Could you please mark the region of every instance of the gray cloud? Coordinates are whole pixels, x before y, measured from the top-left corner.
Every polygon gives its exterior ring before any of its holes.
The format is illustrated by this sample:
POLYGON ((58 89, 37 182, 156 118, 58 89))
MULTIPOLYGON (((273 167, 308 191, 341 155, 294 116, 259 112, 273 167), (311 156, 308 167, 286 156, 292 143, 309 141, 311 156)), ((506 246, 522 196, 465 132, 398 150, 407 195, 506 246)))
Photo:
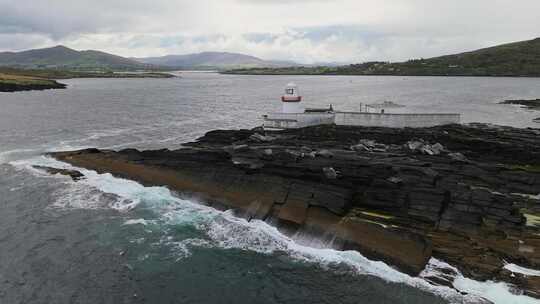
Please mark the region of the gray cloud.
POLYGON ((504 0, 463 0, 445 1, 411 0, 338 0, 334 1, 312 0, 203 0, 193 1, 163 0, 143 1, 121 0, 0 0, 0 50, 16 50, 62 44, 81 49, 99 49, 127 56, 146 56, 214 50, 243 52, 269 59, 291 59, 303 62, 328 61, 402 60, 410 58, 425 57, 468 50, 506 42, 529 39, 540 35, 539 0, 508 1, 504 0))

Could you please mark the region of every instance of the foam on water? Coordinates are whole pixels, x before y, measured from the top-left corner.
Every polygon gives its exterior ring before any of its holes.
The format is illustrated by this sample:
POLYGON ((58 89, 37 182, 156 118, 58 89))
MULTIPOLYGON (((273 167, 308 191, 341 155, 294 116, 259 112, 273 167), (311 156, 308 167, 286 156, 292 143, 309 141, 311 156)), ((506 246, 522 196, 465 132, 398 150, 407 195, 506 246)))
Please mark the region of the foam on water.
POLYGON ((517 273, 522 274, 528 276, 540 276, 540 271, 538 270, 528 268, 517 265, 516 264, 508 263, 509 264, 505 264, 504 268, 514 273, 517 273))
POLYGON ((27 155, 31 154, 36 151, 33 149, 14 149, 16 150, 12 150, 0 152, 0 164, 3 164, 8 163, 18 158, 21 154, 23 155, 27 155))
POLYGON ((438 269, 451 269, 456 275, 453 284, 456 289, 473 295, 477 295, 489 300, 497 304, 527 304, 540 303, 540 301, 536 299, 523 295, 517 295, 511 292, 511 287, 507 284, 503 282, 495 282, 491 281, 481 282, 464 277, 458 269, 442 261, 432 258, 424 271, 421 275, 422 277, 431 276, 438 276, 438 269))
POLYGON ((495 282, 489 281, 485 282, 481 282, 466 278, 462 276, 458 276, 454 282, 454 286, 461 291, 473 294, 481 295, 483 297, 498 304, 538 304, 540 301, 530 297, 522 295, 516 295, 511 292, 509 286, 502 282, 495 282))
POLYGON ((125 221, 123 225, 135 225, 139 224, 144 226, 148 225, 148 221, 144 219, 140 218, 141 219, 132 219, 125 221))
MULTIPOLYGON (((73 208, 112 208, 124 213, 141 205, 153 212, 164 227, 172 225, 186 225, 195 227, 206 235, 208 239, 191 238, 179 241, 167 236, 159 242, 170 246, 178 259, 190 256, 189 246, 198 246, 230 248, 253 251, 265 254, 283 252, 295 260, 312 263, 316 263, 329 268, 336 265, 346 265, 360 274, 373 275, 390 282, 401 283, 437 294, 455 303, 466 303, 478 301, 482 297, 501 304, 520 303, 539 303, 539 301, 529 297, 511 294, 509 286, 503 283, 480 282, 465 278, 454 267, 433 258, 426 269, 435 269, 441 266, 454 268, 457 274, 453 287, 470 294, 465 296, 448 287, 431 285, 421 277, 411 277, 392 268, 383 262, 371 261, 355 251, 340 251, 323 248, 313 248, 299 244, 298 240, 285 236, 274 227, 263 221, 256 220, 250 221, 237 217, 230 211, 222 212, 190 200, 181 199, 165 187, 146 187, 134 181, 116 178, 109 174, 99 174, 94 171, 74 167, 68 164, 43 156, 29 160, 12 162, 13 166, 33 170, 31 165, 37 165, 77 170, 85 175, 85 179, 74 183, 68 178, 64 178, 66 192, 59 196, 55 206, 73 208), (102 194, 114 198, 104 204, 102 194)), ((147 223, 146 219, 127 220, 126 225, 147 223)))

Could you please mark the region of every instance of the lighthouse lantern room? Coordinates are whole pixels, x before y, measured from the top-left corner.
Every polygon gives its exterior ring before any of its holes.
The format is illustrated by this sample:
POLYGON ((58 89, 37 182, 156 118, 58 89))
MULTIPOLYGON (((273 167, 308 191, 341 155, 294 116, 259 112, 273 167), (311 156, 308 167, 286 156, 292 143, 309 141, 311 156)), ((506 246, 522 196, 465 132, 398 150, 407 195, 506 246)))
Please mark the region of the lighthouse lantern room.
POLYGON ((282 97, 282 113, 291 114, 304 113, 304 109, 301 103, 302 98, 299 94, 297 85, 293 83, 289 83, 285 89, 285 93, 282 97))

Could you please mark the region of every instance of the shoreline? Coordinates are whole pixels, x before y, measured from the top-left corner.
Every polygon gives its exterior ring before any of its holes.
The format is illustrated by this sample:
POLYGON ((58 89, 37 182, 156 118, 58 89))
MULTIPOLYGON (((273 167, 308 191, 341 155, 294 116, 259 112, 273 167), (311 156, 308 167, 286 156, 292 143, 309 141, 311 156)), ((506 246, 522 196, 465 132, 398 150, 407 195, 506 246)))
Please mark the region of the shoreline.
POLYGON ((460 77, 483 78, 508 78, 525 79, 529 79, 540 78, 540 75, 532 76, 524 75, 518 76, 520 75, 452 75, 430 74, 388 74, 334 74, 312 73, 314 74, 306 73, 263 73, 239 72, 223 71, 219 71, 218 74, 229 75, 258 76, 374 76, 397 77, 460 77))
POLYGON ((4 69, 0 69, 0 92, 12 92, 57 89, 66 89, 68 85, 55 81, 61 79, 92 78, 112 78, 116 79, 135 78, 151 78, 156 79, 174 78, 178 77, 170 73, 152 72, 137 73, 129 72, 113 72, 109 73, 93 72, 56 71, 48 70, 26 70, 4 69))
POLYGON ((9 93, 25 91, 38 91, 54 89, 66 89, 67 85, 60 83, 56 82, 49 84, 51 85, 43 84, 45 85, 37 84, 6 84, 0 83, 0 92, 5 92, 9 93))
POLYGON ((533 169, 540 165, 540 141, 533 130, 477 125, 467 126, 454 125, 441 127, 417 129, 399 129, 323 126, 266 133, 261 130, 219 130, 211 132, 180 150, 139 151, 132 149, 117 151, 90 149, 78 151, 50 153, 54 158, 76 166, 138 181, 144 185, 167 186, 172 190, 202 197, 208 205, 217 209, 235 209, 238 215, 249 219, 271 220, 284 234, 291 235, 307 226, 316 236, 333 238, 335 247, 342 250, 356 250, 370 259, 381 260, 412 276, 418 276, 432 256, 448 262, 473 279, 503 281, 517 286, 531 296, 540 297, 540 280, 522 275, 511 276, 503 267, 504 261, 513 262, 525 267, 538 268, 536 248, 540 245, 536 227, 529 227, 523 214, 539 216, 538 200, 527 200, 511 193, 539 194, 533 189, 540 189, 540 173, 533 169), (514 158, 519 150, 521 158, 514 158))
POLYGON ((26 91, 37 90, 60 89, 64 89, 68 86, 66 84, 60 83, 55 80, 33 77, 16 75, 6 74, 0 73, 0 92, 11 92, 26 91))

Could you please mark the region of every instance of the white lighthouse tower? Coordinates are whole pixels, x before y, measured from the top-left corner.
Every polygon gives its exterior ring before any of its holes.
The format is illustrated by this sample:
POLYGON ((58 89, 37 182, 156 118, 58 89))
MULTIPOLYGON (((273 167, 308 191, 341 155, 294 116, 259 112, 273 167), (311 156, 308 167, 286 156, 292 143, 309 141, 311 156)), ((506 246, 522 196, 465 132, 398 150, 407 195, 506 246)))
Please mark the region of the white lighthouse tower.
POLYGON ((285 93, 282 97, 282 113, 287 114, 291 114, 304 113, 304 109, 301 103, 302 99, 302 95, 300 97, 297 85, 293 83, 289 83, 285 89, 285 93))

